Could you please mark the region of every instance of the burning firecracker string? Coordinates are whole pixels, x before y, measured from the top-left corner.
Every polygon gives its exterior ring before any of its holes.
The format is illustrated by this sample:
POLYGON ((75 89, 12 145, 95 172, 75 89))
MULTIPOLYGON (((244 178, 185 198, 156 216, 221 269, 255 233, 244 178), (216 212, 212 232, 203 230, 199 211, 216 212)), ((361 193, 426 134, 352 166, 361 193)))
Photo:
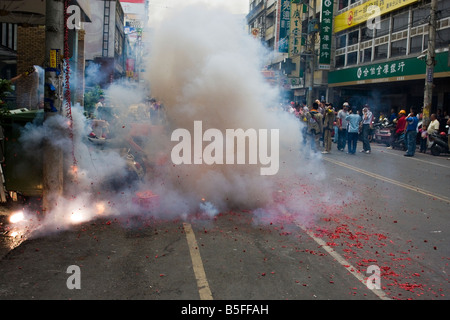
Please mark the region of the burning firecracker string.
POLYGON ((69 31, 67 23, 69 17, 68 12, 68 5, 69 0, 65 0, 64 3, 64 47, 65 73, 64 71, 65 77, 65 88, 64 95, 66 103, 66 115, 69 120, 69 136, 71 140, 72 144, 72 148, 73 168, 74 168, 73 173, 76 179, 77 175, 77 171, 75 169, 77 166, 77 161, 75 155, 75 148, 73 138, 74 137, 73 132, 73 121, 71 107, 70 75, 69 50, 69 31))

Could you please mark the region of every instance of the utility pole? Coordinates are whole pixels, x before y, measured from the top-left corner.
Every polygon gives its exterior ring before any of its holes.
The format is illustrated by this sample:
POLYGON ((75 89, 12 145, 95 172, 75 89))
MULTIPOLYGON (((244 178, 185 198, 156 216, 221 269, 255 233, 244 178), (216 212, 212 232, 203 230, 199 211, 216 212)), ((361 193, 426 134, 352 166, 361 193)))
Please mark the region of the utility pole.
POLYGON ((429 36, 427 53, 426 60, 426 69, 425 82, 424 97, 422 127, 428 126, 429 122, 430 115, 432 103, 433 89, 433 81, 435 61, 435 51, 436 29, 436 22, 437 0, 432 0, 431 3, 430 19, 429 28, 429 36))
MULTIPOLYGON (((315 70, 315 40, 316 34, 314 31, 310 36, 310 40, 307 44, 309 48, 307 54, 308 52, 309 71, 309 75, 307 85, 307 106, 311 109, 313 102, 314 76, 315 70)), ((311 19, 315 19, 316 15, 316 0, 311 0, 311 5, 308 5, 309 10, 308 11, 308 22, 311 19), (312 12, 312 18, 310 17, 312 12)), ((308 30, 309 28, 309 22, 308 24, 308 30)))
POLYGON ((64 0, 46 0, 45 33, 45 61, 44 65, 45 69, 44 96, 44 122, 49 124, 44 142, 43 151, 43 208, 44 212, 49 212, 55 207, 58 196, 62 195, 63 187, 63 153, 61 148, 52 144, 52 141, 59 139, 64 133, 61 128, 52 125, 52 118, 62 114, 63 92, 63 65, 62 56, 64 52, 64 0))

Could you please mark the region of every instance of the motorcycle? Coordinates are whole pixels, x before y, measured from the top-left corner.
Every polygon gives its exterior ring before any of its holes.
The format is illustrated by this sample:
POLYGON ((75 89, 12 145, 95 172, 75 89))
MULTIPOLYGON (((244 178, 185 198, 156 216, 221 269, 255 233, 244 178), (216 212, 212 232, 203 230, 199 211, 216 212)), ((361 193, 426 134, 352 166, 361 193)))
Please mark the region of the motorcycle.
POLYGON ((407 134, 403 133, 395 139, 392 143, 391 147, 394 149, 403 150, 401 151, 405 151, 407 150, 406 141, 406 135, 407 134))
MULTIPOLYGON (((429 139, 432 144, 430 148, 431 154, 434 156, 438 156, 442 153, 450 153, 448 142, 448 135, 444 132, 436 133, 438 132, 431 134, 429 137, 429 139)), ((446 127, 447 131, 448 129, 448 124, 446 127)))
POLYGON ((391 137, 393 133, 393 124, 389 122, 388 118, 384 118, 381 122, 378 122, 373 125, 373 132, 374 130, 373 138, 375 142, 382 143, 388 145, 390 145, 391 141, 391 137))

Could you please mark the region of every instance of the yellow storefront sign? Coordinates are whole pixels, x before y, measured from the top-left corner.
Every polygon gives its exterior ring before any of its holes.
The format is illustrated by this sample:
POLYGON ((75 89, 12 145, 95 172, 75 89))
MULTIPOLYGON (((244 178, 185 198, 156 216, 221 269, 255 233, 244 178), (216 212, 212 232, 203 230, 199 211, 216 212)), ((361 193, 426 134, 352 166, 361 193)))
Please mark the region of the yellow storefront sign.
POLYGON ((365 22, 376 17, 410 4, 419 1, 417 0, 372 0, 366 2, 340 14, 334 17, 334 32, 338 32, 365 22), (374 7, 368 8, 371 6, 375 6, 376 10, 373 10, 374 7))

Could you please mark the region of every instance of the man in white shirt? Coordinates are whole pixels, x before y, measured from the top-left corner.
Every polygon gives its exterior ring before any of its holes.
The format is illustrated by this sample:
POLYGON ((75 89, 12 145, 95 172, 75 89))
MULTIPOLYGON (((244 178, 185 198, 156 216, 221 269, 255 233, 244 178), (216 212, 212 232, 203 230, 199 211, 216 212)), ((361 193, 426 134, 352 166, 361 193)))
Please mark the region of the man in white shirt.
POLYGON ((436 114, 431 114, 430 118, 431 120, 430 125, 429 123, 427 130, 428 138, 428 147, 431 147, 432 143, 429 138, 430 135, 434 133, 439 132, 439 127, 440 125, 438 120, 436 114))

